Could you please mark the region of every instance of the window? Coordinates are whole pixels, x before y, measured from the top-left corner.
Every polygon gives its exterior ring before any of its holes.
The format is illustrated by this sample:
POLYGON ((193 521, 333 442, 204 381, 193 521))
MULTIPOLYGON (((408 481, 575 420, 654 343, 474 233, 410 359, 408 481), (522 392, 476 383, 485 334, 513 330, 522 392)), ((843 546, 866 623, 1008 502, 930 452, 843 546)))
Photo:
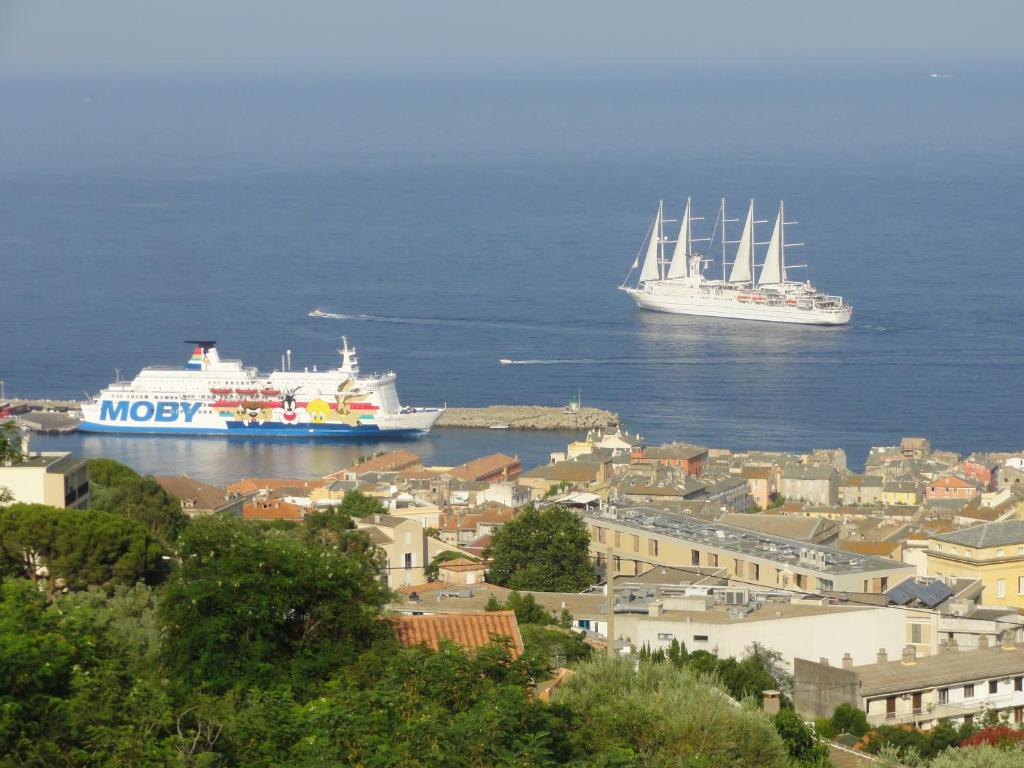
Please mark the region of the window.
POLYGON ((658 640, 665 641, 670 641, 674 639, 674 636, 670 633, 657 633, 658 640))
POLYGON ((1024 677, 1019 676, 1014 678, 1014 691, 1020 691, 1024 690, 1024 677))
POLYGON ((606 543, 606 529, 600 527, 596 527, 595 530, 597 541, 600 543, 606 543))
POLYGON ((404 553, 404 569, 411 569, 413 566, 413 553, 404 553))
POLYGON ((910 628, 911 628, 911 643, 916 644, 922 643, 922 625, 918 624, 912 624, 910 628))
POLYGON ((964 699, 973 698, 975 694, 975 688, 973 684, 964 685, 964 699))
POLYGON ((996 598, 1005 598, 1005 579, 996 579, 996 598))
POLYGON ((760 579, 759 566, 758 564, 752 564, 752 577, 754 581, 758 581, 760 579))
POLYGON ((621 545, 620 538, 621 540, 621 533, 618 531, 614 531, 614 547, 620 547, 621 545))
POLYGON ((1018 595, 1024 595, 1024 577, 1018 577, 1018 595))
POLYGON ((697 550, 691 550, 691 565, 698 566, 700 565, 700 552, 697 550))
POLYGON ((658 541, 654 539, 649 539, 648 544, 648 554, 657 557, 659 553, 658 541))
POLYGON ((832 580, 818 578, 817 585, 818 591, 829 592, 834 590, 834 584, 832 580))
POLYGON ((713 567, 718 567, 719 563, 719 556, 716 554, 710 554, 710 562, 713 567))
POLYGON ((734 559, 734 574, 737 576, 743 576, 742 567, 742 562, 738 559, 734 559))
POLYGON ((990 680, 988 684, 988 694, 996 694, 998 691, 998 680, 990 680))
POLYGON ((936 548, 938 551, 942 551, 943 547, 941 543, 937 544, 936 543, 936 548))
POLYGON ((693 641, 698 642, 708 642, 708 635, 693 635, 693 641))
POLYGON ((1018 549, 1018 555, 1024 555, 1024 546, 1019 546, 1018 549))
POLYGON ((949 703, 949 688, 939 688, 938 691, 938 704, 943 705, 949 703))
POLYGON ((1003 549, 998 549, 996 555, 1000 558, 1005 556, 1005 550, 1003 549))
POLYGON ((640 537, 637 535, 632 535, 632 539, 633 549, 634 552, 640 552, 640 537))

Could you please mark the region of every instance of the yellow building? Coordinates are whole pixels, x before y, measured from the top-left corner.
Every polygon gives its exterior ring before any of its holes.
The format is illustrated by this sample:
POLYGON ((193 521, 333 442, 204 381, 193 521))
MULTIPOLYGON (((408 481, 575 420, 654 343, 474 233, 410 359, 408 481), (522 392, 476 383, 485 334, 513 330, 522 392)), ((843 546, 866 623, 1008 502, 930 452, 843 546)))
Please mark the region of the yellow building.
POLYGON ((883 484, 882 489, 882 503, 886 506, 892 506, 915 505, 919 503, 920 497, 918 485, 914 481, 908 480, 893 480, 883 484))
POLYGON ((1024 608, 1024 522, 1017 519, 978 525, 948 533, 935 535, 930 538, 927 553, 927 574, 937 576, 982 580, 984 587, 983 602, 990 605, 1024 608))

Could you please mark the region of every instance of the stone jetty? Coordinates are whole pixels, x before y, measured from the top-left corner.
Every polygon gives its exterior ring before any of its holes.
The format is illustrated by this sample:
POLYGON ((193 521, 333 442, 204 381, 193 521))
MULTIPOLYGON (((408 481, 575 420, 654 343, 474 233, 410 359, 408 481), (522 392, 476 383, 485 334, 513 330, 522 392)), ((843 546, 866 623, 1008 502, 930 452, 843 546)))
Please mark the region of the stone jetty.
POLYGON ((619 415, 606 410, 587 407, 575 410, 565 408, 530 405, 492 405, 487 407, 469 408, 448 408, 437 423, 437 427, 483 428, 500 427, 523 430, 583 430, 614 427, 619 424, 619 415))

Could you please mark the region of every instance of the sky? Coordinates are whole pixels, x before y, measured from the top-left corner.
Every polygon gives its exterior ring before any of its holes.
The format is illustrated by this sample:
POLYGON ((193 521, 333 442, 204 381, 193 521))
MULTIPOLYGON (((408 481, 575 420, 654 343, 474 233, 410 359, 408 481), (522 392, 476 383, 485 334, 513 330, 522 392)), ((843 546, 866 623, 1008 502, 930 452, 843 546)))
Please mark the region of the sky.
POLYGON ((912 60, 935 72, 962 61, 1019 62, 1024 56, 1019 34, 1024 27, 1024 1, 1002 0, 968 3, 961 0, 860 0, 856 2, 813 2, 809 0, 707 0, 703 2, 656 0, 527 0, 497 3, 480 0, 376 0, 356 3, 339 0, 149 0, 0 0, 0 72, 7 74, 162 74, 317 73, 321 74, 433 72, 670 67, 694 68, 761 65, 876 64, 912 60))

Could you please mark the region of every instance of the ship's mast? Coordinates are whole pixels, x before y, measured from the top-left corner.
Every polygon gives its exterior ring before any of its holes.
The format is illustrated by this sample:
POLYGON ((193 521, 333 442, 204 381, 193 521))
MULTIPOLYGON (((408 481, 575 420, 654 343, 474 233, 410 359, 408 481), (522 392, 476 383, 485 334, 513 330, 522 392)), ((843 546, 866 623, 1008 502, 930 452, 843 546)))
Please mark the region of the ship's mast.
POLYGON ((657 220, 658 256, 658 279, 665 279, 665 271, 664 267, 665 263, 664 250, 665 241, 664 234, 663 209, 663 200, 659 200, 659 207, 657 220))
POLYGON ((720 203, 721 236, 722 258, 722 279, 724 283, 727 279, 726 272, 726 260, 727 256, 726 251, 726 234, 725 199, 723 196, 720 203))

